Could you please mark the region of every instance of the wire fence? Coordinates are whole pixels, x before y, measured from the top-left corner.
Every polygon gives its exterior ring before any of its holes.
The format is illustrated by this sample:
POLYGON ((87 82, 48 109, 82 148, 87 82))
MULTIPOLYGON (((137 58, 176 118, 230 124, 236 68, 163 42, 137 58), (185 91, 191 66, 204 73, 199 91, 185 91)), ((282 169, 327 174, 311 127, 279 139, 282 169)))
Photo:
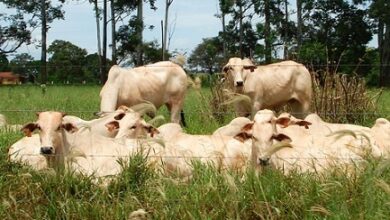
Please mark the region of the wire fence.
MULTIPOLYGON (((236 157, 214 156, 176 156, 178 155, 172 156, 168 155, 158 156, 152 155, 148 155, 145 157, 163 159, 161 158, 168 159, 188 159, 193 160, 208 159, 230 159, 234 160, 238 158, 236 157)), ((286 160, 302 160, 300 159, 307 160, 347 160, 366 161, 366 160, 362 158, 346 157, 336 157, 332 155, 333 156, 325 157, 285 157, 281 158, 281 159, 286 160)), ((122 158, 129 157, 129 158, 133 155, 102 155, 82 154, 84 155, 76 156, 71 156, 74 157, 85 157, 106 158, 122 158)), ((47 154, 23 154, 20 156, 47 157, 66 157, 70 155, 58 154, 49 155, 47 154)), ((278 156, 275 156, 279 159, 280 159, 278 156)))
MULTIPOLYGON (((352 113, 344 112, 332 112, 328 111, 330 112, 316 112, 316 114, 320 115, 324 114, 343 115, 373 115, 390 114, 390 111, 385 111, 365 112, 350 112, 352 113)), ((18 113, 32 113, 48 111, 50 110, 46 109, 0 109, 0 114, 1 112, 18 113)), ((66 110, 66 113, 94 113, 101 112, 98 110, 94 110, 96 111, 90 110, 66 110)), ((224 114, 229 115, 237 113, 234 111, 225 111, 221 112, 213 111, 213 113, 224 114)), ((199 110, 187 109, 184 108, 184 113, 200 113, 199 110)), ((117 111, 105 111, 101 113, 114 113, 117 111)), ((288 113, 293 114, 299 114, 302 112, 293 112, 289 111, 288 113)), ((261 112, 256 113, 259 114, 268 114, 270 113, 261 112)), ((53 111, 55 110, 51 110, 49 111, 53 111)))

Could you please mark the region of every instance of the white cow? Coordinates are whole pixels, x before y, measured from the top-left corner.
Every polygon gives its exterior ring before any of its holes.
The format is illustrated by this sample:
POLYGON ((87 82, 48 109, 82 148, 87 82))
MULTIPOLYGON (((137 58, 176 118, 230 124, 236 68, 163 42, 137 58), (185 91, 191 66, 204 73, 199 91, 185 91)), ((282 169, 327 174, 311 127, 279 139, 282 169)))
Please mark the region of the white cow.
POLYGON ((187 85, 187 75, 181 66, 169 61, 164 61, 131 69, 125 69, 115 65, 110 69, 107 80, 100 93, 101 100, 100 109, 101 112, 109 112, 113 111, 120 105, 132 106, 147 101, 153 104, 158 108, 165 104, 171 113, 171 122, 180 123, 180 114, 181 112, 183 126, 185 124, 184 119, 184 114, 182 111, 187 85))
POLYGON ((247 95, 252 99, 252 109, 245 109, 242 103, 236 103, 236 111, 239 116, 248 116, 255 113, 261 109, 274 109, 289 103, 293 109, 293 114, 302 117, 309 109, 312 96, 312 87, 311 76, 308 70, 301 64, 291 61, 285 61, 263 66, 255 66, 249 59, 242 59, 234 57, 229 59, 228 63, 223 67, 223 71, 230 86, 234 88, 235 92, 247 95))
MULTIPOLYGON (((368 127, 352 124, 334 123, 330 123, 323 121, 319 115, 315 113, 307 115, 304 121, 305 121, 310 123, 309 130, 310 134, 315 135, 327 136, 329 138, 336 138, 344 136, 344 142, 347 138, 351 139, 349 145, 351 150, 352 149, 359 154, 363 154, 363 151, 370 154, 374 157, 378 158, 383 154, 375 138, 374 132, 368 127)), ((293 117, 291 117, 291 120, 296 121, 293 117)))
POLYGON ((251 123, 251 120, 245 117, 239 117, 235 118, 228 124, 219 128, 213 132, 213 135, 220 135, 231 136, 233 137, 237 135, 242 132, 241 129, 247 124, 251 123))
POLYGON ((383 156, 388 157, 390 156, 390 121, 384 118, 378 118, 375 123, 371 130, 375 143, 379 148, 383 156))
MULTIPOLYGON (((246 166, 251 150, 251 146, 243 143, 246 136, 239 134, 235 135, 240 138, 235 139, 233 136, 219 135, 193 135, 184 133, 180 125, 173 123, 169 123, 163 125, 156 129, 145 123, 142 133, 138 133, 140 138, 145 136, 157 140, 161 140, 164 144, 164 150, 160 152, 160 155, 157 160, 163 161, 162 165, 166 172, 176 172, 181 176, 190 176, 192 172, 191 160, 198 160, 204 163, 210 163, 221 169, 228 169, 241 170, 246 166)), ((119 130, 116 138, 127 138, 134 134, 134 126, 126 123, 127 119, 132 117, 126 116, 119 122, 119 130)), ((152 160, 155 158, 149 158, 152 160)))
POLYGON ((354 139, 348 136, 338 138, 321 135, 312 135, 308 129, 309 123, 302 123, 302 120, 291 122, 289 117, 282 117, 276 118, 273 112, 269 110, 261 110, 255 115, 252 127, 248 126, 245 128, 251 130, 252 140, 252 147, 251 160, 257 169, 261 169, 268 165, 274 168, 283 170, 286 174, 294 170, 301 172, 322 172, 334 166, 343 167, 349 167, 361 162, 364 158, 348 148, 349 145, 354 139))
MULTIPOLYGON (((46 162, 46 166, 53 168, 64 166, 79 173, 89 176, 100 177, 108 177, 116 175, 122 171, 122 167, 118 160, 128 161, 129 157, 139 151, 141 147, 157 149, 163 149, 160 145, 147 142, 141 142, 135 139, 127 139, 124 144, 115 139, 109 138, 91 133, 89 130, 77 131, 77 129, 72 123, 63 123, 63 114, 59 112, 42 112, 38 114, 38 121, 25 125, 23 129, 28 138, 35 129, 39 129, 39 134, 37 135, 39 142, 38 146, 34 145, 31 152, 45 158, 46 162)), ((28 161, 27 164, 32 165, 34 163, 28 161)))
POLYGON ((29 137, 24 137, 11 145, 8 151, 8 158, 11 162, 15 162, 31 166, 34 170, 41 170, 45 169, 49 167, 47 161, 47 160, 44 156, 40 154, 40 145, 41 147, 39 136, 38 134, 34 134, 29 137))

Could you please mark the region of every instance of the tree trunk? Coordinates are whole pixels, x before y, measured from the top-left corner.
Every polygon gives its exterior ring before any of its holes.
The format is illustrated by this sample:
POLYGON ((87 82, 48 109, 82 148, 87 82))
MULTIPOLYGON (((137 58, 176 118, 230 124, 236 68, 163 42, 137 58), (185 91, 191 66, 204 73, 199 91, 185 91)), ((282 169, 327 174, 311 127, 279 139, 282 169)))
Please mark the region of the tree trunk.
POLYGON ((381 44, 382 55, 381 58, 381 69, 380 76, 379 85, 385 87, 390 87, 390 23, 387 23, 383 26, 385 26, 385 32, 383 40, 381 44))
POLYGON ((225 36, 226 36, 226 29, 225 14, 222 10, 221 14, 222 22, 222 32, 223 40, 222 38, 223 44, 223 58, 226 59, 227 57, 227 48, 225 36))
POLYGON ((93 1, 94 5, 95 15, 97 31, 97 51, 98 57, 99 71, 99 75, 102 79, 103 74, 102 61, 101 46, 100 29, 100 23, 98 7, 98 1, 96 0, 93 1))
POLYGON ((302 0, 296 0, 297 8, 297 39, 298 55, 300 50, 300 49, 302 45, 303 40, 302 33, 303 22, 302 17, 302 0))
POLYGON ((41 0, 41 20, 42 24, 41 31, 41 47, 42 45, 41 52, 41 66, 40 68, 41 72, 40 77, 41 75, 41 84, 45 84, 47 81, 47 65, 46 61, 47 49, 47 26, 46 7, 46 0, 41 0))
POLYGON ((244 58, 243 47, 243 16, 242 1, 239 1, 239 28, 240 26, 239 35, 239 46, 240 56, 242 60, 244 58))
POLYGON ((110 0, 111 8, 111 24, 112 42, 111 46, 112 50, 112 63, 113 65, 117 64, 116 47, 116 26, 115 13, 114 0, 110 0))
POLYGON ((284 60, 285 60, 289 59, 288 50, 288 24, 289 20, 288 15, 288 0, 286 0, 284 1, 285 9, 285 26, 284 30, 285 28, 284 39, 284 60))
POLYGON ((271 38, 270 33, 271 35, 270 18, 270 0, 265 0, 264 3, 265 22, 265 28, 264 32, 265 40, 265 61, 267 64, 271 63, 272 59, 271 38))
POLYGON ((101 76, 101 83, 104 84, 107 78, 107 58, 106 60, 107 54, 107 0, 103 0, 103 39, 102 58, 101 56, 102 62, 102 67, 103 73, 101 76))
POLYGON ((166 3, 165 6, 165 12, 164 25, 164 29, 163 33, 164 31, 163 44, 162 42, 163 46, 163 61, 167 60, 166 59, 165 55, 166 53, 167 47, 166 49, 167 45, 167 41, 168 25, 168 21, 169 5, 169 0, 166 0, 165 3, 166 3))
POLYGON ((138 34, 139 44, 137 48, 137 54, 136 65, 139 66, 143 65, 143 51, 142 47, 143 43, 143 31, 144 27, 143 18, 143 2, 142 0, 138 0, 137 11, 137 17, 138 25, 139 25, 137 29, 138 34))

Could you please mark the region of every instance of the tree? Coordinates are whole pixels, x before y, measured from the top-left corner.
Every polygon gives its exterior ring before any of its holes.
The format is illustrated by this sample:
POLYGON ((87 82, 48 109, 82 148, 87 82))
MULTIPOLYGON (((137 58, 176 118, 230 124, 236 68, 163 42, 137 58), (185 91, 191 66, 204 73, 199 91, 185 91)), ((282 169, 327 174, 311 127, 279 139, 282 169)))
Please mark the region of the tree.
POLYGON ((9 62, 7 57, 6 54, 0 53, 0 71, 9 71, 9 62))
MULTIPOLYGON (((218 15, 219 14, 215 15, 219 18, 221 18, 222 28, 222 33, 220 34, 222 38, 223 39, 225 39, 226 31, 226 14, 230 13, 234 4, 234 0, 219 0, 219 8, 222 14, 218 15)), ((223 41, 223 51, 224 57, 226 60, 227 56, 227 48, 225 40, 224 40, 223 41)))
POLYGON ((308 56, 301 54, 310 51, 314 51, 321 47, 325 50, 320 54, 325 54, 325 59, 317 59, 322 63, 316 63, 315 69, 325 69, 331 72, 356 73, 364 74, 358 65, 366 53, 366 44, 372 39, 372 33, 370 28, 366 10, 355 5, 346 0, 330 1, 324 0, 308 1, 303 1, 302 8, 302 13, 305 18, 305 22, 302 27, 304 35, 302 36, 303 40, 299 54, 300 61, 307 64, 312 64, 312 60, 305 60, 308 56), (310 49, 311 46, 315 46, 317 48, 310 49))
POLYGON ((30 81, 34 82, 36 77, 38 73, 39 68, 36 66, 34 66, 34 58, 30 55, 26 53, 16 54, 15 57, 10 61, 10 65, 12 72, 19 74, 25 77, 26 78, 31 79, 30 81))
POLYGON ((13 53, 24 43, 28 44, 31 43, 31 31, 28 29, 33 27, 33 24, 29 24, 28 22, 24 21, 24 17, 22 13, 19 12, 14 15, 6 16, 8 15, 0 13, 0 54, 13 53))
MULTIPOLYGON (((62 11, 62 6, 61 4, 53 6, 51 1, 43 0, 31 0, 27 1, 23 0, 1 0, 0 2, 4 3, 8 7, 15 8, 18 13, 24 14, 28 14, 32 15, 28 22, 37 23, 41 26, 41 75, 40 73, 41 79, 41 83, 46 83, 47 78, 46 61, 46 36, 48 29, 48 24, 57 19, 64 19, 64 11, 62 11)), ((62 3, 66 0, 59 0, 60 3, 62 3)))
POLYGON ((102 58, 101 42, 100 31, 100 10, 98 6, 98 0, 89 0, 91 1, 89 2, 94 4, 95 19, 96 23, 97 43, 97 54, 96 58, 98 59, 97 63, 99 67, 99 76, 98 76, 101 80, 102 83, 104 83, 103 79, 104 81, 105 75, 104 77, 105 72, 103 71, 102 58))
POLYGON ((189 57, 188 62, 192 69, 200 69, 200 71, 205 72, 212 74, 215 72, 220 71, 223 61, 224 63, 223 47, 223 43, 216 37, 212 38, 204 38, 202 42, 198 45, 196 47, 189 57))
POLYGON ((168 48, 167 47, 168 26, 168 20, 169 8, 170 6, 173 2, 173 0, 166 0, 165 3, 165 11, 164 34, 162 46, 163 50, 163 56, 162 60, 166 60, 165 54, 168 48))
POLYGON ((369 13, 372 18, 377 22, 378 45, 380 60, 379 80, 378 85, 383 86, 390 87, 390 5, 387 0, 355 0, 356 3, 371 2, 369 9, 369 13))
POLYGON ((51 56, 49 60, 49 72, 50 74, 49 78, 54 81, 61 81, 59 82, 67 81, 80 82, 85 79, 83 68, 85 61, 85 56, 87 55, 87 51, 67 41, 60 40, 56 40, 48 47, 48 52, 51 56))

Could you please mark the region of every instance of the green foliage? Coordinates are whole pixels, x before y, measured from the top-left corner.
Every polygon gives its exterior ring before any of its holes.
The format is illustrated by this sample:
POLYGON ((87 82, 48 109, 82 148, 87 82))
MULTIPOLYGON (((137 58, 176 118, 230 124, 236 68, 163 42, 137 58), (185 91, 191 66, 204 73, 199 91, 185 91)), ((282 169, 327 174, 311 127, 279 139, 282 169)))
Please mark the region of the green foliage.
POLYGON ((15 15, 8 15, 1 13, 0 14, 0 54, 3 54, 15 52, 23 43, 29 44, 31 39, 31 28, 34 28, 35 24, 28 22, 24 21, 24 17, 22 13, 18 11, 15 15))
POLYGON ((221 70, 224 61, 223 52, 223 47, 222 43, 219 38, 216 37, 212 38, 205 38, 202 43, 197 46, 191 54, 188 60, 190 67, 193 72, 206 72, 212 74, 221 70))
POLYGON ((34 63, 34 58, 30 55, 26 53, 21 53, 23 54, 18 54, 11 60, 10 65, 11 70, 15 73, 25 77, 27 82, 34 82, 34 78, 38 75, 39 69, 39 65, 36 65, 36 63, 34 63))
POLYGON ((0 56, 0 71, 9 71, 9 65, 8 67, 9 62, 7 57, 6 55, 1 53, 0 56))
MULTIPOLYGON (((116 34, 117 35, 118 45, 117 53, 119 60, 127 65, 138 65, 138 55, 141 49, 143 63, 153 63, 161 60, 162 56, 162 51, 160 47, 156 41, 146 42, 141 42, 139 33, 139 29, 142 24, 137 17, 133 16, 129 21, 128 25, 124 25, 120 26, 116 34)), ((166 57, 171 57, 168 52, 166 57)))
POLYGON ((48 47, 48 52, 51 56, 48 63, 49 68, 48 70, 49 76, 49 80, 64 82, 62 81, 80 82, 84 79, 83 65, 85 64, 85 57, 87 54, 86 50, 78 47, 69 42, 60 40, 56 40, 48 47))

